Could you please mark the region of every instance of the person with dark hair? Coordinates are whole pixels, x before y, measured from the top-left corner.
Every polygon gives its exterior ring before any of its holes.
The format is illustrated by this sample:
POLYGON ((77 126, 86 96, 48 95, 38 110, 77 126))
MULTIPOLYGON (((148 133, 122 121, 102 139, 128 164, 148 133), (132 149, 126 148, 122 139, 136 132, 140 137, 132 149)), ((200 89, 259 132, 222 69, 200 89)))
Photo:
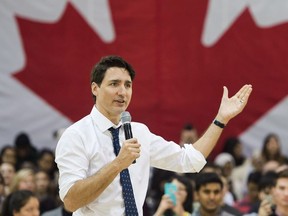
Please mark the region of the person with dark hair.
POLYGON ((264 138, 263 145, 261 151, 261 156, 265 164, 266 163, 269 161, 276 161, 280 164, 279 165, 287 164, 288 163, 288 159, 287 158, 283 153, 281 148, 281 144, 279 138, 276 134, 272 133, 270 133, 264 138))
POLYGON ((41 215, 42 213, 56 208, 57 207, 56 196, 56 189, 54 185, 53 185, 49 176, 48 173, 43 170, 38 170, 35 174, 35 183, 36 187, 35 190, 35 194, 37 197, 40 203, 40 211, 41 215))
POLYGON ((234 207, 244 214, 247 213, 251 212, 252 208, 255 204, 259 202, 259 183, 262 177, 262 173, 258 171, 253 171, 255 172, 250 173, 247 180, 247 193, 245 197, 244 195, 244 198, 235 202, 234 207))
POLYGON ((78 216, 87 215, 143 215, 143 206, 147 191, 150 172, 150 166, 181 173, 190 172, 199 172, 206 163, 206 159, 216 144, 226 124, 243 110, 247 103, 252 90, 252 85, 245 85, 232 97, 228 98, 228 89, 224 86, 222 99, 218 112, 206 131, 194 144, 185 144, 182 148, 174 142, 170 142, 151 132, 145 124, 131 121, 130 128, 134 138, 126 138, 124 128, 126 124, 121 123, 121 114, 127 109, 132 97, 132 89, 135 72, 131 65, 119 56, 108 56, 101 59, 92 70, 91 77, 91 91, 95 103, 90 114, 83 118, 66 129, 62 135, 56 147, 56 160, 59 170, 59 179, 60 197, 68 211, 74 212, 73 214, 78 216))
POLYGON ((13 181, 14 177, 16 174, 16 170, 14 164, 8 163, 9 162, 5 162, 0 164, 0 172, 4 179, 5 187, 4 185, 5 194, 7 195, 9 194, 11 189, 11 185, 13 181))
POLYGON ((259 191, 258 198, 259 196, 259 201, 253 204, 250 210, 251 214, 253 212, 257 213, 261 204, 262 201, 268 197, 271 197, 271 192, 273 187, 275 183, 275 179, 277 178, 277 173, 274 171, 270 171, 268 172, 263 174, 259 182, 259 191))
POLYGON ((16 155, 16 151, 14 147, 9 145, 5 145, 1 150, 0 157, 0 163, 7 163, 5 162, 13 164, 15 167, 17 160, 16 155))
POLYGON ((45 148, 38 152, 37 162, 37 166, 38 170, 40 170, 45 172, 48 174, 51 181, 54 181, 55 177, 56 176, 58 171, 57 168, 55 161, 55 155, 54 151, 53 151, 49 149, 45 148))
POLYGON ((36 167, 37 159, 37 150, 31 142, 29 135, 26 133, 22 132, 18 134, 15 139, 14 145, 16 152, 17 161, 16 166, 16 170, 18 170, 22 168, 30 168, 34 169, 36 167))
MULTIPOLYGON (((244 216, 288 216, 288 168, 286 168, 276 173, 276 177, 273 173, 270 177, 273 183, 273 185, 270 194, 265 196, 262 200, 257 213, 254 212, 249 214, 245 214, 244 216)), ((270 184, 269 186, 269 191, 270 189, 270 184)))
POLYGON ((272 200, 270 203, 270 205, 272 212, 270 216, 287 216, 288 214, 288 169, 284 169, 278 173, 274 180, 274 183, 271 192, 272 196, 272 200))
MULTIPOLYGON (((2 208, 3 202, 4 201, 6 197, 5 190, 5 182, 3 177, 0 173, 0 209, 2 208)), ((0 215, 1 216, 1 213, 0 215)))
POLYGON ((232 137, 227 138, 224 143, 223 152, 228 153, 234 158, 235 166, 236 167, 242 165, 245 161, 246 158, 245 157, 243 153, 242 143, 241 142, 238 137, 236 137, 232 136, 232 137))
POLYGON ((180 134, 180 140, 179 142, 180 146, 184 146, 184 144, 192 144, 196 142, 198 138, 198 134, 197 129, 190 123, 188 123, 183 126, 183 127, 180 134))
POLYGON ((8 195, 3 204, 2 211, 2 216, 40 216, 39 206, 39 202, 37 198, 33 193, 33 192, 26 190, 18 190, 8 195))
POLYGON ((242 214, 232 207, 227 205, 223 204, 223 199, 224 195, 223 190, 224 184, 220 176, 213 172, 202 172, 196 176, 195 181, 195 187, 197 200, 200 206, 193 211, 192 216, 215 216, 219 215, 224 216, 239 216, 242 214))
POLYGON ((171 199, 171 198, 168 194, 164 194, 162 197, 161 201, 154 215, 155 216, 172 216, 176 215, 187 216, 191 215, 191 214, 193 210, 193 204, 192 206, 193 200, 193 188, 191 180, 184 176, 180 176, 176 174, 174 174, 172 178, 168 181, 176 186, 176 190, 174 194, 175 196, 175 204, 171 199))

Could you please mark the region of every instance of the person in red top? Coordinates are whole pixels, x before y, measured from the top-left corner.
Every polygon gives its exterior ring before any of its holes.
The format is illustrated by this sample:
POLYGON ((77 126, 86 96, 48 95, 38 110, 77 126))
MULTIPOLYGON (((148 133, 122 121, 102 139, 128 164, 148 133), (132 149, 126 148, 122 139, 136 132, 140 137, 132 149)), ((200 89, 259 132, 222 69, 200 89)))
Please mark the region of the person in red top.
POLYGON ((250 173, 248 177, 247 184, 248 192, 246 196, 242 199, 236 202, 235 201, 234 207, 244 214, 250 212, 252 207, 256 204, 255 203, 259 202, 259 195, 258 197, 259 191, 259 183, 261 179, 262 174, 258 171, 256 171, 251 173, 250 173))

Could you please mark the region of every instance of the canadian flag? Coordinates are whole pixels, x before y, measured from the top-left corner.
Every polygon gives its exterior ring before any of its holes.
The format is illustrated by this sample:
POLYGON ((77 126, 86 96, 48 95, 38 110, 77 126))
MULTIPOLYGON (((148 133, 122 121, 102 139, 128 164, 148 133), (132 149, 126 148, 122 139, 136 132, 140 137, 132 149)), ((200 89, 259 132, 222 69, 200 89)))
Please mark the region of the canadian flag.
POLYGON ((228 87, 230 97, 244 84, 253 84, 253 92, 248 105, 243 112, 228 124, 213 154, 219 153, 224 139, 231 136, 239 136, 244 145, 244 149, 247 155, 262 147, 263 138, 270 132, 278 134, 285 154, 288 155, 288 99, 287 95, 288 85, 288 45, 287 41, 288 31, 288 3, 282 0, 201 0, 185 0, 177 3, 171 0, 154 1, 78 0, 5 0, 0 3, 0 131, 0 146, 13 143, 16 135, 20 132, 26 132, 31 138, 33 144, 40 149, 46 147, 54 149, 57 144, 52 135, 55 130, 68 126, 89 113, 93 105, 90 89, 89 76, 93 65, 103 56, 113 54, 122 56, 133 65, 136 72, 136 78, 133 85, 133 98, 129 110, 134 120, 147 124, 151 131, 167 139, 178 142, 182 126, 188 122, 194 123, 201 135, 212 121, 218 110, 224 85, 228 87))

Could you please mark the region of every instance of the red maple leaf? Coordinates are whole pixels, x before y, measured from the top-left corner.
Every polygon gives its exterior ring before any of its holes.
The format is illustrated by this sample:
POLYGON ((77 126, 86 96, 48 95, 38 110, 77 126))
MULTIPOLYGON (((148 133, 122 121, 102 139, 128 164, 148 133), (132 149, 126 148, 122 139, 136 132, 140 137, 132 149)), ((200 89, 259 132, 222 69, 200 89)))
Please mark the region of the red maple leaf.
MULTIPOLYGON (((20 28, 27 59, 26 67, 15 76, 50 104, 72 120, 76 121, 91 111, 93 102, 90 91, 89 76, 93 65, 103 56, 111 54, 121 55, 132 64, 137 72, 134 84, 133 99, 129 109, 134 121, 145 122, 152 131, 168 139, 178 142, 180 131, 184 123, 191 122, 196 126, 201 134, 212 121, 216 114, 219 106, 222 94, 222 86, 227 85, 231 97, 244 83, 251 83, 254 90, 248 105, 242 114, 235 119, 226 127, 220 143, 228 136, 237 135, 253 123, 287 94, 288 43, 286 43, 288 32, 287 24, 267 29, 261 29, 256 26, 248 11, 245 11, 214 47, 206 48, 200 42, 207 5, 207 1, 196 1, 186 0, 178 4, 173 1, 149 1, 129 1, 111 1, 110 3, 116 34, 116 39, 113 43, 107 44, 103 43, 73 7, 68 4, 65 13, 60 21, 54 24, 46 24, 34 22, 18 18, 20 28)), ((220 144, 214 153, 221 150, 220 144)))

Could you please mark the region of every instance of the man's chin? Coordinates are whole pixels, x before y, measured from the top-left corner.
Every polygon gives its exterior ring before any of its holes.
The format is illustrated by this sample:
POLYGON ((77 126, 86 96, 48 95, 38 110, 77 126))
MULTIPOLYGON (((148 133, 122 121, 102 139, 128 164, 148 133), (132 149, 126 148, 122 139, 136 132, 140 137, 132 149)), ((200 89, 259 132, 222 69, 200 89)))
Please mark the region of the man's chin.
POLYGON ((121 113, 125 111, 127 107, 125 106, 126 107, 122 106, 124 107, 118 107, 116 111, 120 116, 121 114, 121 113))

